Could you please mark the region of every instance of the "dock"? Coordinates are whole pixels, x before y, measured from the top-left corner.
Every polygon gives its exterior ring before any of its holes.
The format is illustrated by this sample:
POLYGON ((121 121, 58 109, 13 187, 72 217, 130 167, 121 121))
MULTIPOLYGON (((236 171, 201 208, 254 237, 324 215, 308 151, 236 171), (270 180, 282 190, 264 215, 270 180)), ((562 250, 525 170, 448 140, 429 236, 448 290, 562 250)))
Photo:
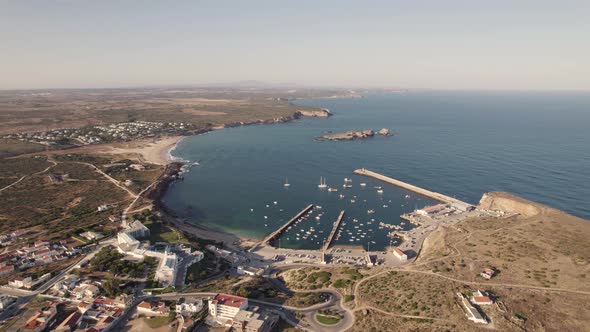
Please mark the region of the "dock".
POLYGON ((329 236, 325 242, 322 248, 322 251, 326 251, 329 247, 340 225, 346 210, 342 210, 336 221, 335 221, 331 232, 329 236))
POLYGON ((298 213, 291 219, 279 228, 266 236, 263 239, 258 245, 265 244, 281 235, 286 228, 287 228, 294 222, 314 207, 314 205, 310 204, 298 213))
POLYGON ((374 178, 381 181, 394 185, 401 188, 406 189, 427 197, 434 199, 443 203, 453 203, 468 204, 449 196, 422 188, 418 187, 402 181, 391 178, 369 170, 362 168, 364 169, 358 169, 354 171, 355 174, 362 175, 374 178))

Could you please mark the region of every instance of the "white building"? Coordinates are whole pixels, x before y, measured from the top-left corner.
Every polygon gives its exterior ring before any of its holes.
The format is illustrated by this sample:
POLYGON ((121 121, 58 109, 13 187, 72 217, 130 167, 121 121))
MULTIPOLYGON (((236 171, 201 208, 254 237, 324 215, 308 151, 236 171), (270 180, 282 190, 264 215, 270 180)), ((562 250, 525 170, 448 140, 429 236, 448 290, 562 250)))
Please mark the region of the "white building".
POLYGON ((1 294, 0 297, 0 310, 4 310, 15 302, 17 300, 13 297, 7 296, 8 295, 1 294))
POLYGON ((476 308, 471 304, 469 300, 460 293, 457 293, 458 297, 460 298, 463 305, 466 311, 466 315, 468 319, 469 320, 479 324, 486 324, 488 323, 486 319, 482 317, 482 316, 476 308))
POLYGON ((441 212, 447 208, 447 204, 436 204, 438 205, 429 206, 416 210, 416 213, 425 216, 436 214, 440 212, 441 212))
POLYGON ((228 327, 232 325, 234 317, 237 315, 240 310, 245 310, 248 306, 248 299, 246 298, 223 294, 217 294, 214 298, 208 301, 209 307, 209 315, 219 322, 223 324, 228 327))
POLYGON ((23 288, 28 284, 32 284, 32 278, 30 277, 16 277, 10 280, 9 280, 8 284, 10 287, 17 288, 23 288))
POLYGON ((200 299, 193 299, 195 300, 188 301, 181 303, 177 303, 175 310, 177 313, 187 315, 191 315, 196 313, 202 310, 204 305, 203 301, 200 299))
POLYGON ((402 261, 406 261, 408 259, 407 254, 398 247, 394 247, 393 252, 396 257, 402 261))
POLYGON ((246 266, 238 266, 237 269, 237 273, 241 275, 248 275, 253 276, 262 275, 263 273, 263 271, 264 270, 246 266))
POLYGON ((178 258, 176 254, 169 254, 160 260, 160 263, 157 270, 155 274, 155 280, 159 281, 165 287, 172 285, 174 285, 176 277, 177 272, 178 258))

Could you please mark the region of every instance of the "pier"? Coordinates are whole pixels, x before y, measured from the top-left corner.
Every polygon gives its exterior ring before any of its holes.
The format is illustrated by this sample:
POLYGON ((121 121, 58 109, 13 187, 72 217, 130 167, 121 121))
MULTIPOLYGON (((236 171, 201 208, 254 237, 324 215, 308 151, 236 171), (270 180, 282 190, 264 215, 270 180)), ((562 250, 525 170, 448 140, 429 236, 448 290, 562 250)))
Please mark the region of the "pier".
POLYGON ((287 228, 294 222, 314 207, 314 205, 310 204, 302 210, 291 219, 288 221, 282 226, 265 237, 264 236, 263 240, 256 246, 265 244, 272 240, 281 235, 283 231, 287 228))
POLYGON ((394 185, 398 187, 412 191, 419 194, 436 200, 445 203, 453 203, 468 204, 449 196, 422 188, 418 187, 402 181, 397 180, 363 168, 364 169, 358 169, 354 171, 355 174, 362 175, 374 178, 381 181, 394 185))
POLYGON ((326 251, 329 247, 340 225, 342 220, 345 213, 345 212, 346 211, 342 210, 336 221, 334 223, 333 228, 329 236, 325 242, 322 248, 322 251, 326 251))

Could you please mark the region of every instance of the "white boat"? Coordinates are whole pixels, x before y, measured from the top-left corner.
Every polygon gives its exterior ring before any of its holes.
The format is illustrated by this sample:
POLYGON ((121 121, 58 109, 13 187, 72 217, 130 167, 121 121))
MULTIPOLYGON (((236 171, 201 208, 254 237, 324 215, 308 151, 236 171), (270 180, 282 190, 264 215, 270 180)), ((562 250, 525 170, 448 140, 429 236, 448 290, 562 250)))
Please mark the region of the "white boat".
POLYGON ((362 187, 366 186, 366 183, 360 183, 360 186, 364 186, 362 187))
POLYGON ((357 201, 353 199, 350 200, 351 203, 355 203, 357 201))
POLYGON ((382 194, 383 192, 383 190, 382 189, 378 189, 377 192, 378 193, 382 194))
POLYGON ((328 188, 328 191, 331 192, 338 192, 338 189, 334 188, 328 188))
POLYGON ((375 213, 375 211, 371 209, 367 211, 367 214, 371 214, 375 213))
POLYGON ((265 227, 268 227, 268 224, 264 224, 265 227))
POLYGON ((340 199, 342 199, 346 197, 342 194, 340 194, 339 198, 340 196, 340 199))
POLYGON ((382 189, 382 187, 380 186, 374 186, 375 189, 382 189))
POLYGON ((268 217, 266 216, 264 216, 264 219, 268 219, 268 217))
POLYGON ((320 220, 321 217, 320 216, 316 216, 315 218, 316 220, 320 220))
POLYGON ((405 195, 406 200, 407 199, 411 197, 410 195, 405 195))
POLYGON ((387 205, 383 205, 383 208, 387 208, 389 206, 387 205))
POLYGON ((288 187, 291 185, 288 183, 288 179, 286 178, 284 185, 283 183, 284 187, 288 187))
POLYGON ((276 205, 279 203, 276 201, 274 201, 273 204, 276 205))
POLYGON ((347 182, 352 182, 352 179, 348 178, 344 178, 344 181, 347 182))
POLYGON ((346 188, 352 188, 352 185, 348 184, 343 184, 343 187, 346 188))
POLYGON ((326 188, 327 186, 327 185, 324 178, 322 176, 320 179, 320 185, 319 183, 318 188, 326 188))
POLYGON ((252 208, 249 210, 252 212, 255 210, 252 208))

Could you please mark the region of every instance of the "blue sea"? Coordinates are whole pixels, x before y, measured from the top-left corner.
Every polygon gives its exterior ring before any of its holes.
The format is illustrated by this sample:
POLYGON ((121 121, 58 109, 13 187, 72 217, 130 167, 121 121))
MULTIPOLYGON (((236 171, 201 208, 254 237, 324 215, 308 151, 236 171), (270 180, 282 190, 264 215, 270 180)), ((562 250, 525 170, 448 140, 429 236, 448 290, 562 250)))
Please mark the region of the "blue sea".
POLYGON ((367 246, 377 250, 390 243, 386 230, 377 228, 379 222, 401 225, 399 215, 434 202, 405 190, 352 174, 353 169, 364 168, 475 204, 487 191, 506 191, 590 220, 590 93, 492 92, 459 92, 419 91, 421 92, 367 94, 360 98, 298 100, 296 104, 329 108, 335 116, 326 119, 308 118, 284 124, 260 125, 226 129, 184 139, 173 153, 176 157, 201 163, 185 174, 185 180, 174 183, 164 198, 164 203, 178 215, 190 221, 248 237, 259 238, 285 222, 308 204, 322 205, 310 219, 299 224, 282 237, 280 246, 295 248, 318 248, 341 210, 345 210, 347 224, 338 243, 367 246), (389 128, 395 135, 390 137, 377 136, 362 140, 334 142, 318 142, 313 139, 327 132, 389 128), (328 185, 337 188, 340 192, 332 193, 317 188, 321 177, 325 177, 328 185), (352 178, 352 189, 343 188, 344 178, 352 178), (378 194, 374 186, 382 186, 384 193, 378 194), (312 229, 305 241, 302 235, 312 229), (289 187, 283 185, 288 179, 289 187))

